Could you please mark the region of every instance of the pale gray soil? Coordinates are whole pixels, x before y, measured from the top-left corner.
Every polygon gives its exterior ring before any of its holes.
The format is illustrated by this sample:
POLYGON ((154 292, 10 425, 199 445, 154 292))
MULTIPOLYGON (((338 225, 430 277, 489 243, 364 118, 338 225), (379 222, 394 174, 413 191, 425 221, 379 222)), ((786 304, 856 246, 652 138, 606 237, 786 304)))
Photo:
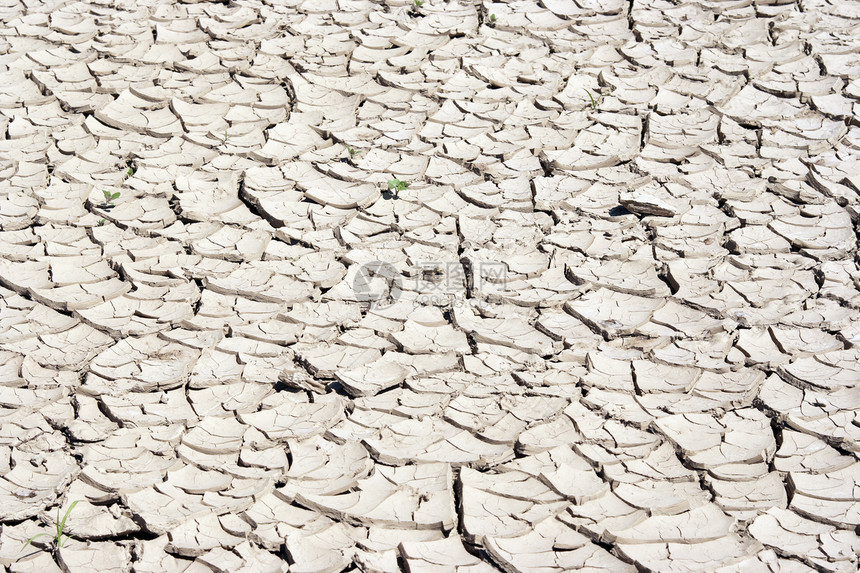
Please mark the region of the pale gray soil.
POLYGON ((860 289, 856 226, 860 208, 860 3, 854 0, 527 0, 508 3, 317 0, 211 2, 0 0, 0 516, 0 569, 3 573, 418 572, 856 572, 860 547, 860 289), (47 535, 21 551, 28 537, 47 531, 74 500, 65 547, 54 553, 47 535))

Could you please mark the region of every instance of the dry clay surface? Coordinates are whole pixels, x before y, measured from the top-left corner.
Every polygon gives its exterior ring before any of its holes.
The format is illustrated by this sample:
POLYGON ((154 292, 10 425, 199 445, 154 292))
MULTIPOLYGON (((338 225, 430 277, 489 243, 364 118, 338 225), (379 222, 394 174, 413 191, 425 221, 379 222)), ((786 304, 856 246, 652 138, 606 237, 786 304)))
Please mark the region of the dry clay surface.
POLYGON ((0 571, 7 573, 409 572, 413 573, 854 572, 860 550, 860 299, 856 228, 860 204, 860 3, 848 0, 524 0, 507 3, 338 0, 205 2, 0 0, 0 571), (65 526, 71 538, 54 556, 48 536, 20 548, 77 500, 65 526), (392 178, 408 185, 393 194, 386 187, 392 178))

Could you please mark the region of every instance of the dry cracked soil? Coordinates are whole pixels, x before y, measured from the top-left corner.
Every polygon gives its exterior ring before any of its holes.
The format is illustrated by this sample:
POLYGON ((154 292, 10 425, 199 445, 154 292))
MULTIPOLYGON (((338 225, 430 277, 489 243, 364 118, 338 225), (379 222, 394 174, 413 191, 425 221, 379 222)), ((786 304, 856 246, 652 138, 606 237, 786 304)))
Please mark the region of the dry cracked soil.
POLYGON ((853 0, 527 0, 509 1, 238 0, 229 2, 0 0, 0 572, 5 573, 338 573, 522 573, 855 572, 860 550, 860 282, 856 239, 860 207, 860 2, 853 0), (44 535, 22 551, 25 540, 52 527, 74 500, 61 550, 44 535))

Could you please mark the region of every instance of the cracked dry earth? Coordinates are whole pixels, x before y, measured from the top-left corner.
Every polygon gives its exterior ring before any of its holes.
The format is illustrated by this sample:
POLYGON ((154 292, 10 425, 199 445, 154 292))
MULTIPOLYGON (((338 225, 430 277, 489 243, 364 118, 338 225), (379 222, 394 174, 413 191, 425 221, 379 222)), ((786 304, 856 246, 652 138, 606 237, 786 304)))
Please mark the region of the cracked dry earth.
POLYGON ((812 0, 523 0, 504 4, 347 0, 45 2, 1 0, 0 21, 0 570, 4 573, 414 572, 748 572, 857 571, 860 546, 860 299, 856 225, 860 204, 860 2, 812 0), (65 527, 72 539, 54 556, 47 536, 20 550, 77 499, 65 527), (409 184, 394 197, 386 188, 393 177, 409 184))

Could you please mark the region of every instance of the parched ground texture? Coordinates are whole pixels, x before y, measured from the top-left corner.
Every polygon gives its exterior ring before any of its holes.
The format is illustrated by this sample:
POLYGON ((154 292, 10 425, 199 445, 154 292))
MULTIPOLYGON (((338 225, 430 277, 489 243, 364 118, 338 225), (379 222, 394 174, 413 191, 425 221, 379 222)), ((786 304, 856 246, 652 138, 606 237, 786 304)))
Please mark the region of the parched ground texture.
POLYGON ((860 204, 860 2, 845 0, 523 0, 507 3, 340 0, 46 2, 2 0, 0 35, 0 568, 3 573, 417 572, 750 572, 857 571, 860 548, 860 286, 856 230, 860 204), (65 526, 72 539, 57 553, 46 536, 20 548, 77 500, 65 526), (386 189, 393 178, 409 185, 395 194, 386 189))

